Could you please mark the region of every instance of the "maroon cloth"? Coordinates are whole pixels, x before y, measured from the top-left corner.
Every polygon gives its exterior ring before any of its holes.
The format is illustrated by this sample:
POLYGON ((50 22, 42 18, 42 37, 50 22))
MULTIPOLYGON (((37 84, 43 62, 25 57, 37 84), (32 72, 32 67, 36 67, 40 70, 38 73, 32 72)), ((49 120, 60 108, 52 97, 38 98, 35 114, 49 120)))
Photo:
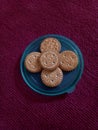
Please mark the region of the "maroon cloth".
POLYGON ((97 79, 98 69, 97 62, 98 58, 97 37, 97 26, 98 22, 97 17, 97 10, 98 0, 0 0, 0 130, 98 130, 97 115, 98 108, 97 106, 98 84, 97 79), (24 82, 20 73, 19 65, 21 56, 24 50, 29 43, 39 37, 46 34, 58 34, 63 35, 75 41, 81 50, 84 56, 85 67, 84 72, 82 78, 78 84, 76 90, 72 94, 68 95, 64 95, 53 97, 44 96, 36 93, 29 88, 24 82))

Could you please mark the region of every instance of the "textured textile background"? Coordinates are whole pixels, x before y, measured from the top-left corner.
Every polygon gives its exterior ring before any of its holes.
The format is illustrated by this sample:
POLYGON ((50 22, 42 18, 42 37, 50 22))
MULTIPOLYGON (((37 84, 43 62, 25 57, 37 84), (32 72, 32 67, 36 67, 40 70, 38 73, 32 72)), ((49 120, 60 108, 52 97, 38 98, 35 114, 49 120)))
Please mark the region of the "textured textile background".
POLYGON ((98 75, 98 67, 97 63, 98 59, 98 41, 97 37, 98 33, 97 29, 98 25, 97 13, 98 1, 96 0, 0 0, 0 130, 98 130, 98 114, 97 98, 98 94, 98 84, 97 79, 98 75), (78 84, 75 92, 69 95, 63 95, 55 97, 49 97, 38 94, 31 90, 24 82, 20 73, 19 66, 20 58, 24 50, 29 43, 40 36, 44 35, 47 34, 57 34, 64 35, 76 42, 83 54, 85 63, 85 67, 84 72, 82 78, 78 84))

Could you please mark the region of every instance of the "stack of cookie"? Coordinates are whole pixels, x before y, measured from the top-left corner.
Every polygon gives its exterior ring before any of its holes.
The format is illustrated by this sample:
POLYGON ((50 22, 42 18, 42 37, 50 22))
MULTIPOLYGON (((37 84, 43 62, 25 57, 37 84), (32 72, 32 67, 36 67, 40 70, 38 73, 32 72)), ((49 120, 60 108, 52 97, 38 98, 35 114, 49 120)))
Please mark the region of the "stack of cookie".
POLYGON ((36 73, 41 71, 41 77, 42 81, 46 86, 51 87, 55 87, 57 86, 62 82, 63 78, 63 74, 62 70, 65 71, 71 71, 77 67, 78 63, 78 59, 77 55, 73 52, 69 50, 68 51, 64 51, 60 53, 61 49, 61 43, 55 38, 46 38, 46 39, 42 41, 40 48, 41 53, 39 52, 31 52, 30 55, 29 53, 25 59, 25 66, 27 70, 33 73, 36 73))

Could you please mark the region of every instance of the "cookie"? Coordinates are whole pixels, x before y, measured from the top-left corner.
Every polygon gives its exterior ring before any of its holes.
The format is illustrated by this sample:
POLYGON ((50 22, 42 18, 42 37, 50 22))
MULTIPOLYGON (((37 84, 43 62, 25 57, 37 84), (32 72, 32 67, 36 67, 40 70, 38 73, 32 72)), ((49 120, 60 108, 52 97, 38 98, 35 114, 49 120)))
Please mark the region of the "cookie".
POLYGON ((50 50, 60 52, 61 49, 61 45, 59 41, 55 38, 46 38, 46 39, 42 41, 40 48, 41 52, 49 51, 50 50))
POLYGON ((54 71, 50 71, 44 70, 42 71, 41 76, 42 81, 46 86, 51 87, 56 87, 57 86, 62 82, 63 78, 63 73, 61 69, 60 68, 56 68, 54 71))
POLYGON ((60 54, 59 58, 60 62, 59 65, 60 63, 60 68, 65 71, 70 71, 76 68, 78 64, 78 58, 76 54, 74 52, 70 51, 64 51, 60 54))
POLYGON ((25 62, 24 63, 27 70, 34 73, 42 71, 41 70, 41 66, 39 60, 41 53, 37 52, 33 52, 29 54, 28 54, 26 58, 25 57, 25 62))
POLYGON ((49 51, 42 53, 42 54, 40 58, 40 63, 43 69, 49 70, 53 70, 57 68, 59 64, 59 62, 58 53, 56 52, 50 51, 49 51))

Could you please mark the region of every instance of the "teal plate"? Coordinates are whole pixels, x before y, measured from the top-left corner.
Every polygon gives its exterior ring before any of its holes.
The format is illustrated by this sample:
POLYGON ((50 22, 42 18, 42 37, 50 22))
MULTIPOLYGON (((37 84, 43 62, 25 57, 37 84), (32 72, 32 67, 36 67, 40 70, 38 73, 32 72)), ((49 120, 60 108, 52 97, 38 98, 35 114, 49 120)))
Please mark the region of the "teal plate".
POLYGON ((39 38, 29 44, 25 50, 22 56, 20 63, 20 68, 22 76, 26 84, 33 90, 39 93, 44 95, 53 96, 62 94, 66 93, 70 93, 74 91, 76 87, 76 85, 80 79, 83 72, 84 64, 84 63, 81 51, 80 50, 76 44, 74 42, 67 38, 63 36, 52 34, 48 34, 50 35, 46 35, 39 38), (69 50, 73 51, 77 54, 79 61, 79 63, 76 69, 70 72, 63 72, 64 75, 63 80, 61 83, 61 84, 54 88, 50 88, 44 85, 41 80, 41 73, 34 73, 34 74, 27 71, 24 65, 24 61, 26 56, 31 52, 40 51, 40 45, 43 40, 44 39, 49 37, 53 37, 58 39, 61 43, 62 49, 61 47, 61 52, 65 50, 69 50))

